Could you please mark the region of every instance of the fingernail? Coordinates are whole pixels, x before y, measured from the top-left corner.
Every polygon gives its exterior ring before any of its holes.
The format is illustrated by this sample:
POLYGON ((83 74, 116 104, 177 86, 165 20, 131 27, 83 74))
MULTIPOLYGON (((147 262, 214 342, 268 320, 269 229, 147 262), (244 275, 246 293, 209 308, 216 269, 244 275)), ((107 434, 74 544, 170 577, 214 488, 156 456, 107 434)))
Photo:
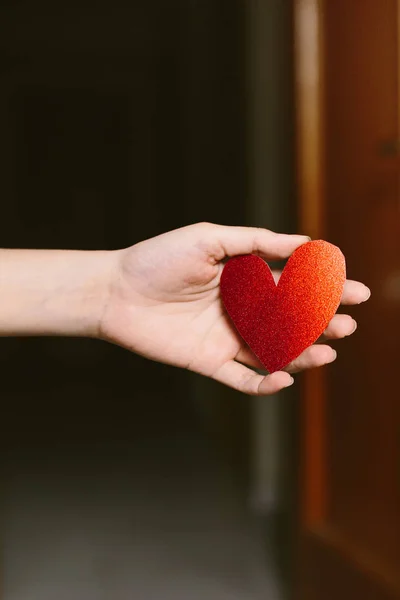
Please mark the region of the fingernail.
POLYGON ((293 385, 294 381, 294 379, 295 378, 291 377, 287 384, 286 383, 285 387, 291 387, 289 386, 293 385))
POLYGON ((334 362, 332 361, 336 360, 337 356, 337 351, 333 349, 332 350, 332 357, 330 362, 334 362))
POLYGON ((353 318, 353 328, 349 335, 352 335, 356 330, 358 325, 356 321, 353 318))
POLYGON ((366 289, 366 294, 367 294, 364 301, 367 301, 371 296, 371 290, 366 286, 365 285, 366 289))

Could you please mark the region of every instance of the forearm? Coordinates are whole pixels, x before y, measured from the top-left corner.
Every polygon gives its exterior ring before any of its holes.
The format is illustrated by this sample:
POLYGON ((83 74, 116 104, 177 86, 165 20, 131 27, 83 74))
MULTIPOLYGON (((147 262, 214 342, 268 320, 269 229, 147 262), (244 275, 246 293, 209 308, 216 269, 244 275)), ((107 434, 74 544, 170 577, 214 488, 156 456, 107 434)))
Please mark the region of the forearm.
POLYGON ((108 285, 110 273, 113 268, 113 252, 53 250, 20 250, 0 249, 0 336, 57 335, 64 336, 86 336, 93 337, 97 335, 102 312, 107 301, 108 285))

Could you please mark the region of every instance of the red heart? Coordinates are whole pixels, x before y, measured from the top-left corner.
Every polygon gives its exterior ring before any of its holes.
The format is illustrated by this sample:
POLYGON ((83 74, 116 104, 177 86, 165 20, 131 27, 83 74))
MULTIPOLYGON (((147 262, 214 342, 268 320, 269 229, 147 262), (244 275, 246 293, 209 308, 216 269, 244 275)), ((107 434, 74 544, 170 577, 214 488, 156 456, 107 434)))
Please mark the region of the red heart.
POLYGON ((220 286, 222 300, 229 315, 239 333, 260 361, 270 373, 280 370, 286 366, 317 340, 324 331, 337 310, 340 303, 346 277, 345 259, 339 248, 324 241, 318 240, 301 245, 288 260, 277 286, 269 266, 259 257, 252 255, 234 257, 227 262, 222 273, 220 286))

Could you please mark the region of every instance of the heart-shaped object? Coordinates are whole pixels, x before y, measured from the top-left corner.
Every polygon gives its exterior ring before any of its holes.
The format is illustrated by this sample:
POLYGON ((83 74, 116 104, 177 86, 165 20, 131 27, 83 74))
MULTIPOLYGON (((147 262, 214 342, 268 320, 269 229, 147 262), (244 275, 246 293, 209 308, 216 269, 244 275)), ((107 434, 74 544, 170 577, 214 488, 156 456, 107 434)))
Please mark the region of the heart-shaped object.
POLYGON ((342 296, 346 275, 345 259, 339 248, 325 241, 318 240, 309 242, 299 247, 288 260, 279 281, 276 285, 270 268, 264 260, 254 255, 245 255, 232 258, 226 263, 221 276, 220 289, 223 303, 238 332, 260 361, 270 373, 280 370, 285 367, 316 341, 325 330, 338 308, 342 296))

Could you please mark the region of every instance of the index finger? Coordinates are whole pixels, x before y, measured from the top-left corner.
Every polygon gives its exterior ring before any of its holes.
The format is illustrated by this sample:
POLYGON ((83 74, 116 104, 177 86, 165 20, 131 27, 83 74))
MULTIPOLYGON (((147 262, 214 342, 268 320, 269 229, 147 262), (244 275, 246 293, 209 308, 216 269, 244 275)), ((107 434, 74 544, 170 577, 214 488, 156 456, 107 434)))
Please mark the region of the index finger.
POLYGON ((359 304, 368 300, 371 294, 370 289, 366 286, 363 283, 351 280, 346 280, 342 297, 341 304, 346 305, 354 305, 359 304))

